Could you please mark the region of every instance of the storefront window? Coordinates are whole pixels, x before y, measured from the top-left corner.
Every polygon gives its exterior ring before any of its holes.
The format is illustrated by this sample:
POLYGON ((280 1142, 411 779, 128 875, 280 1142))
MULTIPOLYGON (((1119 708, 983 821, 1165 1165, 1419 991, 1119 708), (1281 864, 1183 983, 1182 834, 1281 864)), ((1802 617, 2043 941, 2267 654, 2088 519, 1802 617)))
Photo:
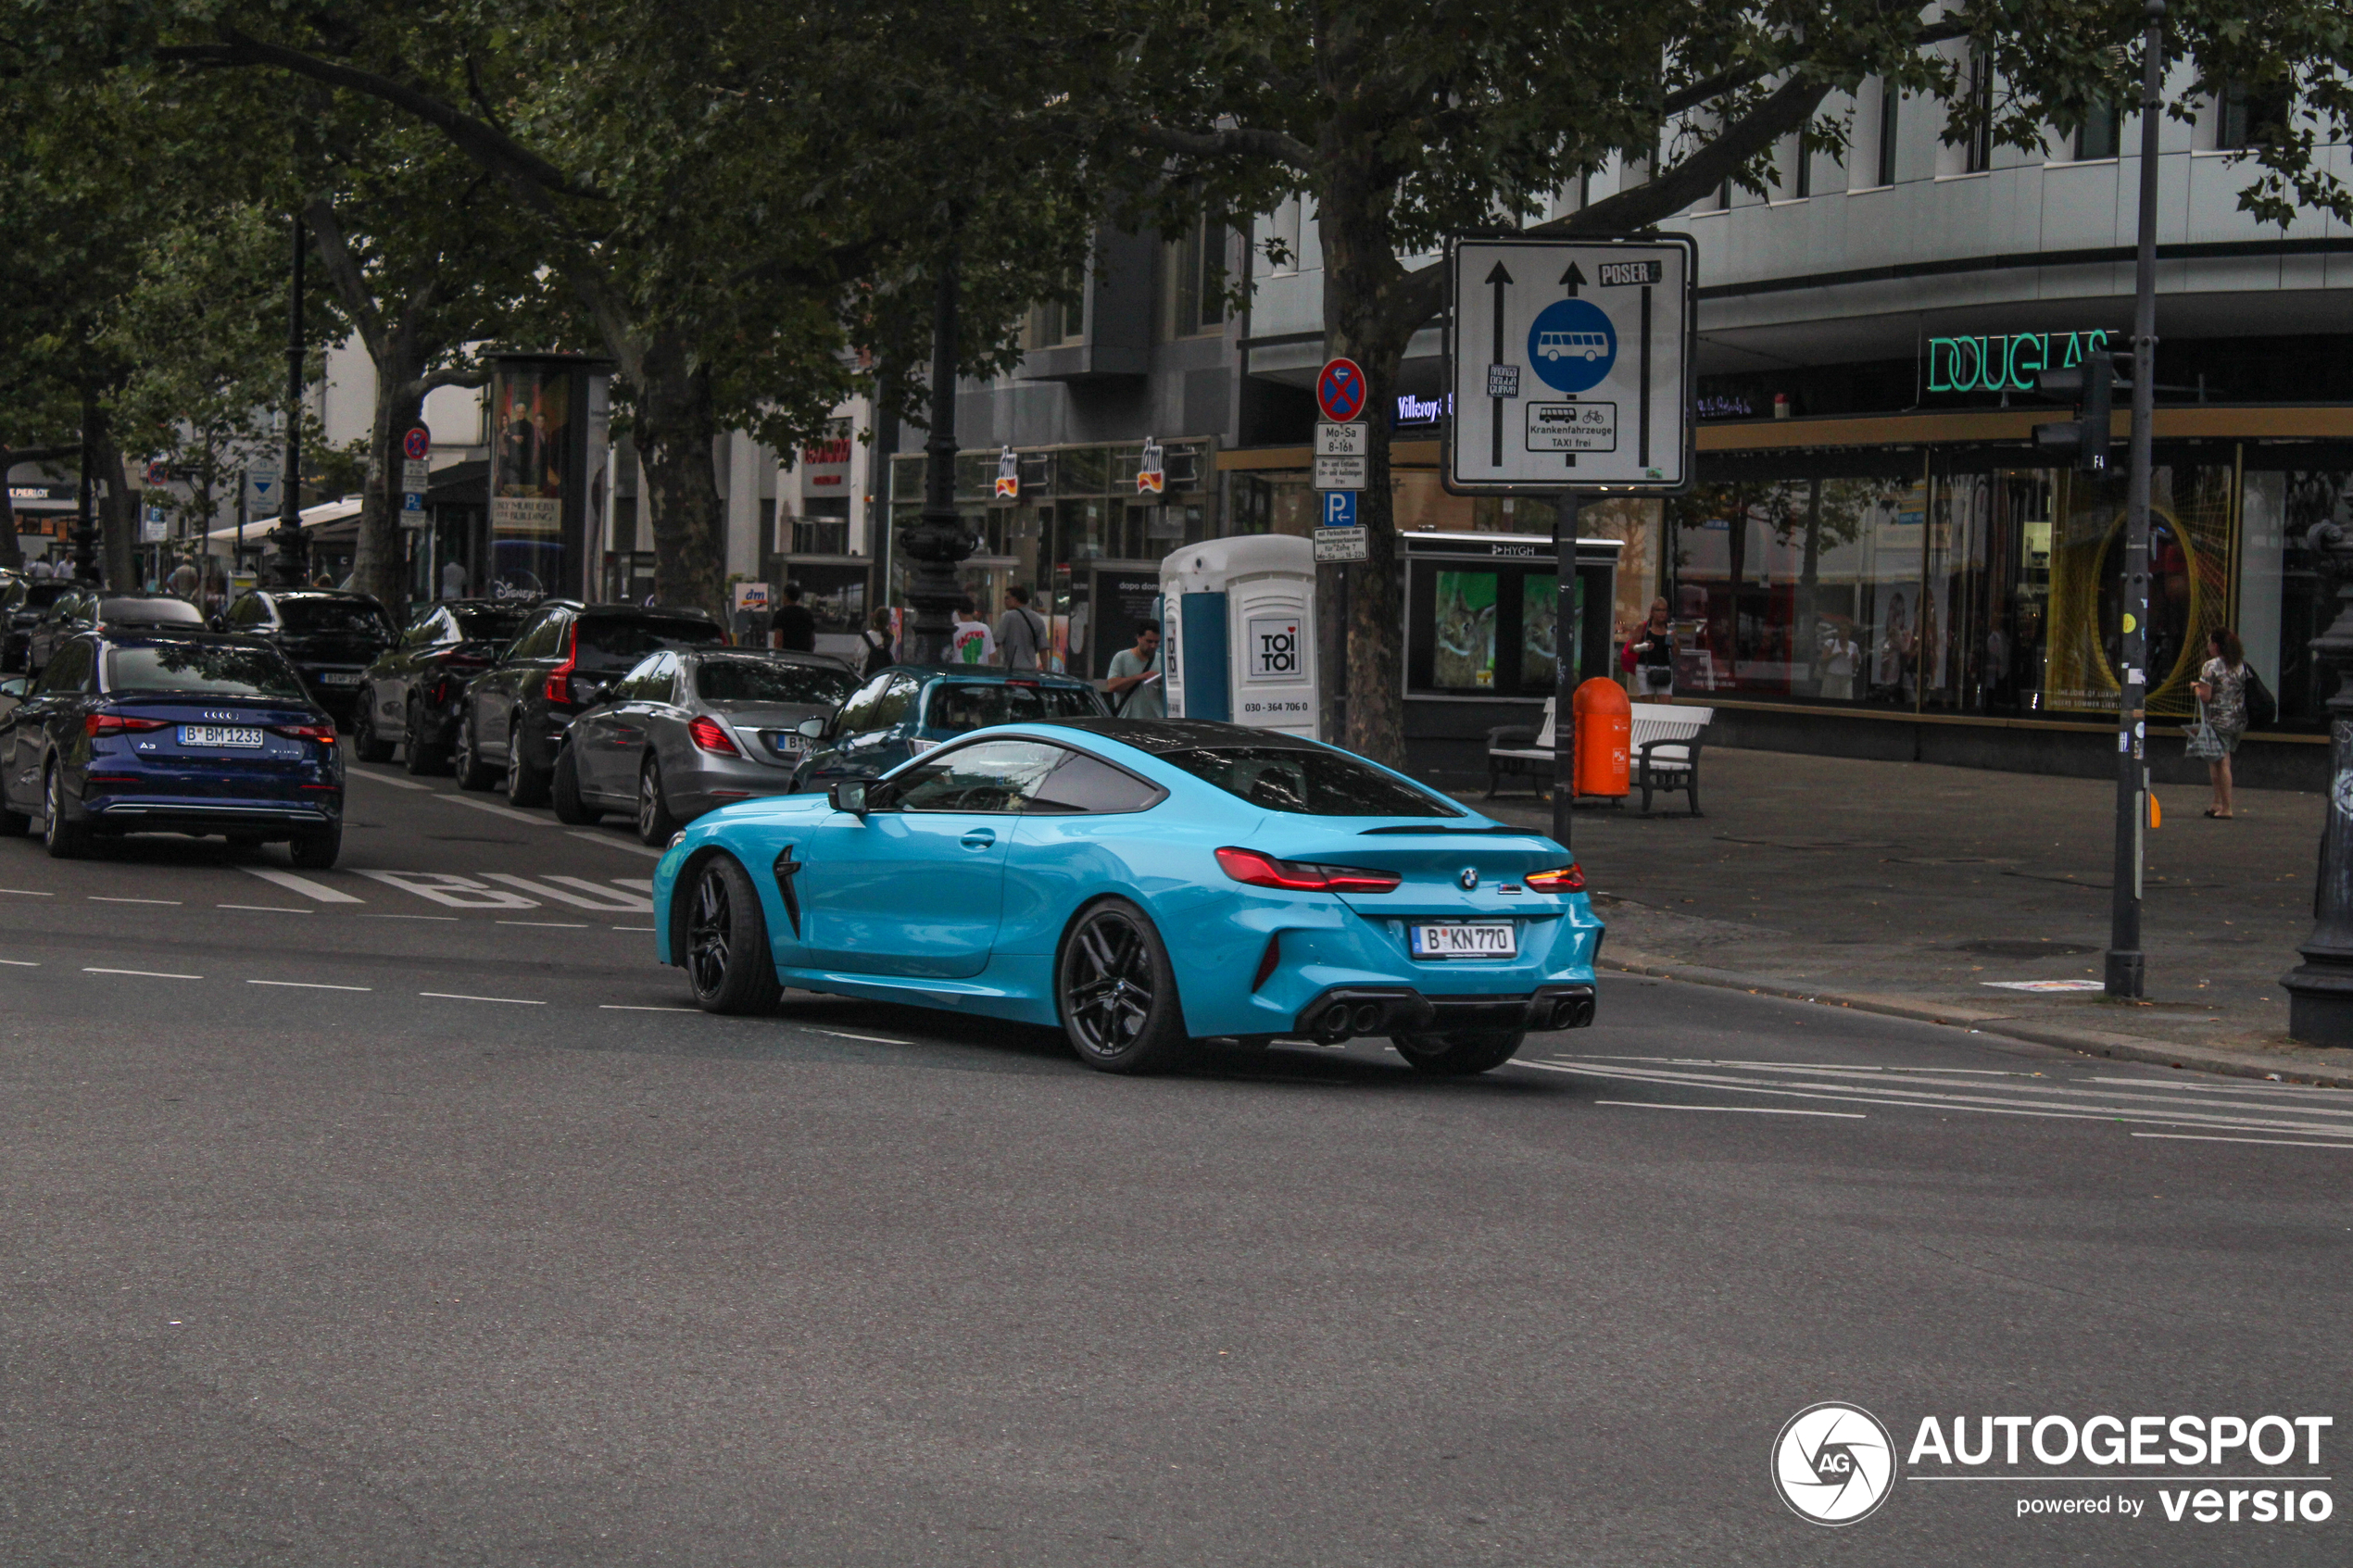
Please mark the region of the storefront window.
POLYGON ((2335 676, 2315 659, 2309 646, 2334 620, 2335 603, 2306 543, 2311 528, 2330 521, 2353 529, 2353 473, 2343 470, 2250 470, 2245 476, 2238 627, 2249 661, 2278 698, 2282 726, 2312 728, 2326 723, 2325 704, 2337 689, 2335 676))

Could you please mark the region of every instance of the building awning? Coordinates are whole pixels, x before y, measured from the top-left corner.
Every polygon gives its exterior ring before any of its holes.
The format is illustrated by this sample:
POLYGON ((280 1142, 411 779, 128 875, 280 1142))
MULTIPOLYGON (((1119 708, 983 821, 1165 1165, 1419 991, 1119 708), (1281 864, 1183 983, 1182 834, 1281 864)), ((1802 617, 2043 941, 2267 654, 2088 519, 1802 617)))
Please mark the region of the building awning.
MULTIPOLYGON (((300 527, 307 533, 356 518, 363 508, 359 497, 351 496, 306 508, 300 512, 300 527)), ((245 543, 252 546, 262 543, 270 532, 279 526, 279 518, 270 517, 246 521, 243 529, 245 543)), ((208 541, 235 543, 241 532, 236 525, 211 530, 205 535, 208 541)))

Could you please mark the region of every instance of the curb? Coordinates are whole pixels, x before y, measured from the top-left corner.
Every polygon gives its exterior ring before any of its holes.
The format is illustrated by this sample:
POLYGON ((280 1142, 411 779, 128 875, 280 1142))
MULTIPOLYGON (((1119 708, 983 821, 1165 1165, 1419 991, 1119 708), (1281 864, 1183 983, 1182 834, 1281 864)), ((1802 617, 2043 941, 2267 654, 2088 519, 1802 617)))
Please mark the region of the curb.
POLYGON ((2353 1089, 2353 1067, 2302 1065, 2293 1059, 2171 1043, 2100 1031, 2035 1023, 1958 1006, 1938 1007, 1904 998, 1796 987, 1762 977, 1634 954, 1599 960, 1599 968, 1644 977, 1702 985, 1967 1029, 2095 1056, 2195 1070, 2213 1074, 2353 1089))

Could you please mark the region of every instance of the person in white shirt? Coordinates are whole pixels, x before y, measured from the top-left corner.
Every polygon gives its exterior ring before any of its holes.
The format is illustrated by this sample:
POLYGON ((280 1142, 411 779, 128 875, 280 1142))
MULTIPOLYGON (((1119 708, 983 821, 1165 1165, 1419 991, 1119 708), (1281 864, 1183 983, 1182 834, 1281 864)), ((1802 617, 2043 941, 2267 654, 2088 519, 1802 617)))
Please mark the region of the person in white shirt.
POLYGON ((1823 676, 1820 696, 1836 700, 1851 700, 1854 696, 1854 678, 1860 665, 1861 650, 1845 628, 1831 626, 1821 648, 1823 676))
POLYGON ((995 661, 996 643, 987 624, 978 618, 973 602, 968 598, 957 607, 954 612, 955 623, 951 635, 951 661, 968 665, 987 664, 995 661))

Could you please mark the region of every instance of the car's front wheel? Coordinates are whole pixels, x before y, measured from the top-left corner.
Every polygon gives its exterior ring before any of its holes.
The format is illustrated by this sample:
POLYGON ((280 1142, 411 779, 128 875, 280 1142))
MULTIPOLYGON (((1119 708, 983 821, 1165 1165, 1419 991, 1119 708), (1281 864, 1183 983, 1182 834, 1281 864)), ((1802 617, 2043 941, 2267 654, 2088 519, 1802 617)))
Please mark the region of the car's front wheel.
POLYGON ((584 801, 580 794, 576 755, 572 746, 568 745, 558 755, 550 784, 550 797, 554 812, 559 821, 569 825, 587 825, 599 822, 602 813, 584 801))
POLYGON ((704 860, 690 882, 677 891, 686 900, 681 958, 698 1003, 705 1010, 734 1015, 773 1012, 782 997, 782 985, 776 973, 759 898, 747 872, 733 858, 722 852, 704 860))
POLYGON ((1057 995, 1065 1032, 1079 1058, 1090 1067, 1111 1073, 1139 1073, 1166 1070, 1184 1055, 1189 1046, 1172 964, 1157 931, 1142 909, 1124 899, 1110 897, 1086 909, 1065 935, 1056 964, 1057 995))
POLYGON ((363 762, 380 764, 391 761, 395 749, 395 743, 383 739, 378 733, 374 713, 376 699, 371 688, 360 693, 353 728, 353 746, 355 758, 363 762))
POLYGON ((528 763, 522 728, 519 725, 510 734, 504 786, 509 804, 520 808, 535 807, 547 803, 548 786, 548 773, 528 763))
POLYGON ((406 707, 402 745, 404 768, 411 775, 421 775, 441 772, 447 765, 441 747, 428 743, 424 738, 425 723, 420 704, 412 697, 406 707))
POLYGON ((659 761, 649 756, 641 771, 635 826, 642 843, 651 847, 663 847, 679 827, 679 822, 668 807, 662 787, 659 761))
POLYGON ((50 857, 57 859, 80 859, 88 852, 90 834, 86 824, 71 822, 67 817, 62 771, 53 760, 46 771, 44 795, 44 844, 50 857))
POLYGON ((453 758, 456 781, 462 790, 487 791, 498 781, 481 757, 476 734, 476 722, 472 709, 468 708, 461 716, 456 749, 453 758))
POLYGON ((1525 1037, 1525 1030, 1469 1029, 1436 1034, 1398 1035, 1391 1041, 1406 1062, 1416 1071, 1439 1076, 1466 1076, 1485 1073, 1509 1060, 1517 1051, 1525 1037))

